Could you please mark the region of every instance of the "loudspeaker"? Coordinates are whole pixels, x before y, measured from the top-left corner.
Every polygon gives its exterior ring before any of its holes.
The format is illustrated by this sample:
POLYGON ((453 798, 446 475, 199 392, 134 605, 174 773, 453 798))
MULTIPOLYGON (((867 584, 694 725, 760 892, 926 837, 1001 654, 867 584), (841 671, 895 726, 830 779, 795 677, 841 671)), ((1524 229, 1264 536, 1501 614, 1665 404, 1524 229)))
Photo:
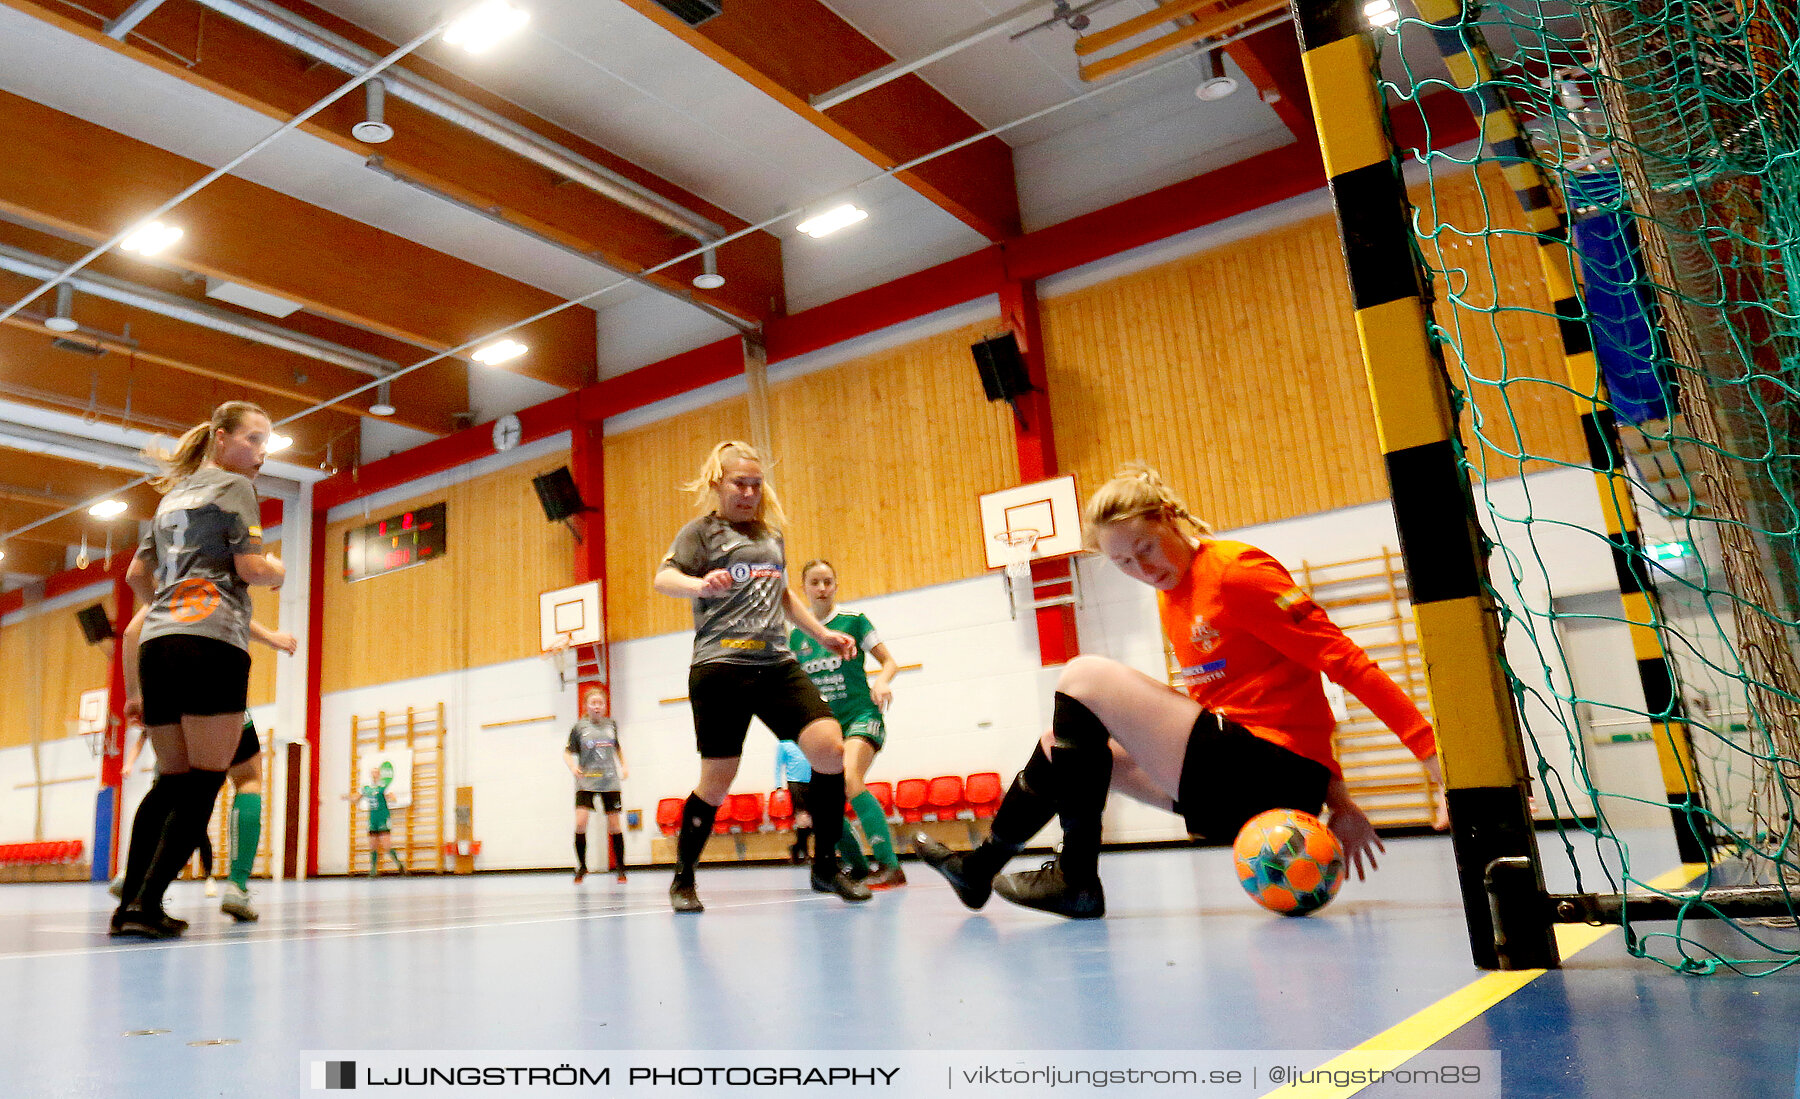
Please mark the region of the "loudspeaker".
POLYGON ((76 615, 87 643, 95 644, 113 637, 114 635, 110 621, 102 604, 96 604, 77 610, 76 615))
POLYGON ((1033 391, 1026 365, 1014 335, 1009 333, 971 345, 971 351, 981 377, 986 396, 989 401, 1014 400, 1021 395, 1033 391))
POLYGON ((583 501, 569 469, 565 466, 534 478, 533 485, 548 520, 555 522, 589 510, 583 501))

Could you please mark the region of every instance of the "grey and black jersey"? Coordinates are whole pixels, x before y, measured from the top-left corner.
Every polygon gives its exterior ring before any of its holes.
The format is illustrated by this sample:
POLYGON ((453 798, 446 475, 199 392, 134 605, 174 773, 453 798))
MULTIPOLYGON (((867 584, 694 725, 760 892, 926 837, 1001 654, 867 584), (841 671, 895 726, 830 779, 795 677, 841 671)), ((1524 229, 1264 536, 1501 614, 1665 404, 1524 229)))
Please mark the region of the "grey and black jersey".
POLYGON ((620 790, 619 745, 616 722, 610 717, 595 719, 583 716, 571 730, 566 750, 576 756, 577 777, 576 790, 595 792, 616 792, 620 790))
POLYGON ((784 602, 786 591, 784 545, 779 531, 761 524, 735 525, 712 513, 687 523, 677 535, 661 565, 697 578, 722 568, 732 577, 732 587, 722 595, 697 597, 693 601, 695 636, 692 663, 768 664, 794 659, 788 647, 784 602))
POLYGON ((221 640, 247 650, 252 607, 248 587, 235 570, 236 555, 261 553, 262 533, 258 501, 249 478, 214 467, 203 467, 181 481, 163 496, 149 530, 136 553, 154 568, 155 595, 146 614, 141 641, 168 634, 188 634, 221 640))

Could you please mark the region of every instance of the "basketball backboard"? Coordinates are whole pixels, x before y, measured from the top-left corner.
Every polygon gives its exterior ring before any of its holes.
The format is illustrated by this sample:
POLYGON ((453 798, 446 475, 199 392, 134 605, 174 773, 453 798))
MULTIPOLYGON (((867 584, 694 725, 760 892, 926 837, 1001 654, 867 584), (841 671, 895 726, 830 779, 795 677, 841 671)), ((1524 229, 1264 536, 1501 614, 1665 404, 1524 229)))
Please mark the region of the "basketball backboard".
POLYGON ((1007 565, 1007 542, 1023 531, 1035 531, 1037 535, 1033 557, 1039 559, 1067 556, 1081 551, 1081 532, 1075 478, 1071 475, 1013 487, 982 495, 979 501, 987 568, 996 569, 1007 565))
POLYGON ((602 642, 602 595, 599 581, 591 581, 543 593, 540 597, 540 634, 541 650, 546 652, 565 642, 570 645, 592 645, 602 642))

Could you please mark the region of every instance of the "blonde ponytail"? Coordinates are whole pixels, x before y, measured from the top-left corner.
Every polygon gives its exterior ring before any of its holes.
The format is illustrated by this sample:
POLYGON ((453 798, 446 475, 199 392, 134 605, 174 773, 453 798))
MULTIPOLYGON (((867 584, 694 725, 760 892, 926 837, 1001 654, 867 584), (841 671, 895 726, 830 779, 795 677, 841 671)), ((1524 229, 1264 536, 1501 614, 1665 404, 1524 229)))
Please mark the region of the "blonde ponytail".
POLYGON ((150 447, 143 453, 163 468, 162 474, 151 479, 152 486, 165 493, 200 468, 209 455, 214 431, 223 430, 228 434, 236 431, 246 417, 253 414, 269 418, 267 413, 258 405, 244 401, 228 401, 217 406, 208 421, 197 424, 181 435, 172 453, 150 447))
POLYGON ((1089 549, 1096 548, 1099 528, 1142 516, 1149 516, 1173 523, 1184 523, 1203 539, 1212 537, 1213 527, 1190 512, 1186 505, 1167 485, 1156 470, 1143 463, 1134 462, 1126 464, 1104 485, 1091 496, 1083 512, 1084 544, 1089 549))

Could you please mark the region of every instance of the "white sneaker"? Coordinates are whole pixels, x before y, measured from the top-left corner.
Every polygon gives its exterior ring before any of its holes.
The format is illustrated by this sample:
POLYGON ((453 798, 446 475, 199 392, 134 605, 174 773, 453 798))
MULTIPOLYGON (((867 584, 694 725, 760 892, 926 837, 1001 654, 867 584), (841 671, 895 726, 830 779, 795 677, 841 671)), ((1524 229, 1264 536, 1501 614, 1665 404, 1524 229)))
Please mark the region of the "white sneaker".
POLYGON ((248 891, 240 888, 234 883, 228 881, 222 892, 221 911, 241 922, 251 922, 259 919, 259 913, 251 906, 248 891))
POLYGON ((204 894, 208 898, 218 896, 219 890, 215 879, 209 878, 205 879, 204 894))

